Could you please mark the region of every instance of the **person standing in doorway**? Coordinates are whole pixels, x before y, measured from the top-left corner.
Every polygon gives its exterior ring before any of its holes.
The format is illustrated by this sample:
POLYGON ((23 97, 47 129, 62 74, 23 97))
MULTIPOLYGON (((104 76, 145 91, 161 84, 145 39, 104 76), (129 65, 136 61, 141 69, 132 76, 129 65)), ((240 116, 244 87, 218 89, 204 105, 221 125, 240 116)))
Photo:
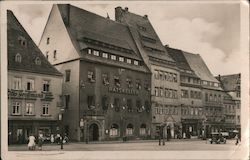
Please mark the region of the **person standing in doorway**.
POLYGON ((38 149, 41 150, 42 150, 43 140, 43 134, 41 132, 38 137, 38 149))

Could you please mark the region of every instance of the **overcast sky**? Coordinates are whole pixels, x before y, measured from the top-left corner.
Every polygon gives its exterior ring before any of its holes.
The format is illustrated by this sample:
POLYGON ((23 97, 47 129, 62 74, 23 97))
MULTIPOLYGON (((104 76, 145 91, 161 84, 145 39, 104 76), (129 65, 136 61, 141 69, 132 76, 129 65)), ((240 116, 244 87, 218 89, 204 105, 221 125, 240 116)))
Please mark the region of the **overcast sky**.
MULTIPOLYGON (((141 2, 134 3, 126 2, 128 3, 106 4, 73 4, 86 10, 93 12, 102 16, 106 17, 108 12, 111 19, 114 19, 114 8, 118 6, 124 7, 128 7, 129 11, 141 15, 148 15, 149 19, 154 27, 163 44, 167 44, 171 47, 180 49, 191 53, 200 54, 208 66, 211 72, 215 75, 232 74, 241 72, 241 65, 244 60, 244 56, 240 51, 240 4, 200 3, 181 2, 177 3, 149 3, 141 2)), ((28 4, 24 5, 13 5, 6 7, 12 10, 20 22, 36 43, 38 43, 40 39, 52 6, 51 4, 28 4)))

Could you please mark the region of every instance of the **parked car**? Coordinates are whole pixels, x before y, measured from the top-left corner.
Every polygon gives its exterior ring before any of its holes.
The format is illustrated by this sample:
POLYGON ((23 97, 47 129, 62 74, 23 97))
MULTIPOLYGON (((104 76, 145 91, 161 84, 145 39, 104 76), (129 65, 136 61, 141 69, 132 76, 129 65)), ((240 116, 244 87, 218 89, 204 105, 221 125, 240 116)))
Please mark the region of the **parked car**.
POLYGON ((211 133, 211 138, 209 140, 210 143, 213 144, 211 143, 220 144, 221 143, 226 144, 226 139, 223 135, 223 134, 218 132, 215 132, 211 133))

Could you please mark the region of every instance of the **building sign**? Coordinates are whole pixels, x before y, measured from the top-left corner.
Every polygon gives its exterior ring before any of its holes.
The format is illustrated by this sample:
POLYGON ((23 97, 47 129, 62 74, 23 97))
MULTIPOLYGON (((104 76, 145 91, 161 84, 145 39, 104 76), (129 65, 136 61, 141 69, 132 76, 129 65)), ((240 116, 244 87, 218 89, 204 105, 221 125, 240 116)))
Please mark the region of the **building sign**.
POLYGON ((131 89, 127 89, 115 87, 109 87, 108 91, 109 89, 109 93, 110 92, 123 94, 134 95, 138 95, 139 92, 135 90, 131 89))
POLYGON ((52 100, 53 98, 53 97, 52 93, 43 93, 29 92, 14 90, 8 90, 8 98, 12 98, 27 99, 36 99, 38 98, 46 100, 52 100))

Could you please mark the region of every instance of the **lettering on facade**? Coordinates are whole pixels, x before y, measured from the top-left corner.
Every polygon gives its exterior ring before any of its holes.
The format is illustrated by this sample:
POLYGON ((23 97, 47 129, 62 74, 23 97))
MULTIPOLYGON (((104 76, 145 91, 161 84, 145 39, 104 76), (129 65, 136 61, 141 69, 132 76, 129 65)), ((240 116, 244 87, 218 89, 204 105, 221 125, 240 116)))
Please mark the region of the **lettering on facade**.
POLYGON ((22 91, 12 90, 8 90, 8 97, 11 98, 29 99, 38 99, 36 98, 45 99, 53 99, 53 95, 50 93, 51 94, 44 93, 40 93, 28 92, 22 91))
POLYGON ((138 91, 130 89, 127 89, 115 87, 109 87, 108 91, 109 89, 109 93, 110 92, 124 94, 133 95, 137 95, 140 93, 138 91))

